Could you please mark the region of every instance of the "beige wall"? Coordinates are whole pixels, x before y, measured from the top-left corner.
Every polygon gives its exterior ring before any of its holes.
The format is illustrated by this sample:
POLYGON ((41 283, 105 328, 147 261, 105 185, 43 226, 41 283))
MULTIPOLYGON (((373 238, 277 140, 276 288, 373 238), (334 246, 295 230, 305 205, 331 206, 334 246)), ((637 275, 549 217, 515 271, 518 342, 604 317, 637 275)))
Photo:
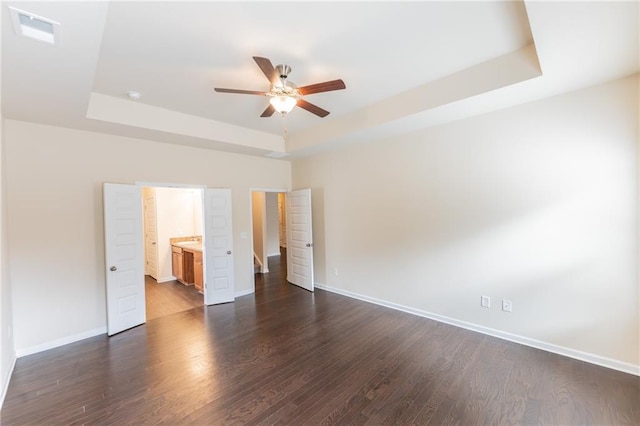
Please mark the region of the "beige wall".
POLYGON ((232 189, 236 293, 246 293, 253 290, 250 240, 239 238, 240 232, 250 232, 249 187, 290 187, 290 166, 288 162, 240 155, 14 121, 5 120, 7 198, 9 231, 11 278, 13 294, 16 350, 24 353, 104 330, 106 323, 102 183, 108 182, 132 184, 137 181, 202 185, 209 187, 232 189))
POLYGON ((265 202, 266 224, 266 250, 267 256, 280 255, 279 242, 279 232, 278 209, 278 193, 269 192, 264 194, 266 198, 265 202))
POLYGON ((294 189, 312 187, 316 281, 337 291, 396 305, 421 313, 532 342, 538 342, 553 349, 563 348, 635 369, 639 366, 638 217, 638 75, 603 85, 429 129, 380 142, 354 146, 294 162, 292 172, 294 189), (513 301, 513 313, 501 312, 502 298, 513 301), (482 294, 492 297, 491 309, 480 308, 482 294))
POLYGON ((260 271, 268 271, 268 266, 266 256, 266 230, 265 193, 263 192, 257 191, 252 193, 252 226, 253 248, 253 253, 262 266, 260 271))

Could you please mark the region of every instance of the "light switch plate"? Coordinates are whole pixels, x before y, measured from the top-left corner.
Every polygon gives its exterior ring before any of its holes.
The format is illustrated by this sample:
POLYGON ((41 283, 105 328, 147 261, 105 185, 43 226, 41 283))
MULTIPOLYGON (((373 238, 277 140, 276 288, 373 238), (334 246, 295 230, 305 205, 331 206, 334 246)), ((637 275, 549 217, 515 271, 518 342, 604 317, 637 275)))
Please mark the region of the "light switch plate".
POLYGON ((486 308, 490 308, 490 297, 488 296, 481 296, 481 306, 486 308))

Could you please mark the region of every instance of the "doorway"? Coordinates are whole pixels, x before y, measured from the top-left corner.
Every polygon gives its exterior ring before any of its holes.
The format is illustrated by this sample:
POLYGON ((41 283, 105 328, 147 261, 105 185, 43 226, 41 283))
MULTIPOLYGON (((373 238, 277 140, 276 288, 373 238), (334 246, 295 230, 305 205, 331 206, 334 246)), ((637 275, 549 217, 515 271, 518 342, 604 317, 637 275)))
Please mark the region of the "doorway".
POLYGON ((271 273, 270 259, 279 265, 287 263, 279 260, 286 257, 286 192, 275 190, 270 191, 264 190, 253 190, 251 194, 251 206, 252 228, 251 236, 253 261, 253 280, 254 290, 258 279, 263 274, 271 273))
POLYGON ((196 282, 196 273, 182 274, 188 268, 183 268, 183 264, 190 263, 189 271, 199 270, 199 277, 202 278, 203 208, 203 190, 199 188, 186 188, 142 186, 145 260, 145 293, 146 319, 150 320, 204 305, 204 294, 202 286, 196 282), (173 245, 177 242, 185 242, 189 245, 173 245))
POLYGON ((273 256, 285 256, 287 261, 280 263, 286 265, 286 278, 288 282, 312 292, 314 291, 314 273, 311 189, 307 188, 285 192, 281 190, 259 190, 255 189, 250 191, 252 226, 251 238, 254 263, 253 270, 253 288, 255 292, 256 274, 269 273, 269 247, 274 247, 276 240, 279 245, 279 253, 273 256), (275 215, 277 215, 277 226, 276 222, 275 215), (269 220, 269 212, 272 212, 269 220))
MULTIPOLYGON (((107 332, 109 336, 144 323, 146 319, 143 214, 142 187, 152 185, 103 183, 103 202, 105 242, 105 258, 107 313, 107 332)), ((203 218, 202 253, 202 265, 204 297, 204 304, 209 305, 234 302, 235 292, 232 210, 231 188, 203 188, 202 193, 203 218)), ((187 241, 192 245, 194 241, 187 241)), ((179 185, 173 187, 185 187, 179 185)))

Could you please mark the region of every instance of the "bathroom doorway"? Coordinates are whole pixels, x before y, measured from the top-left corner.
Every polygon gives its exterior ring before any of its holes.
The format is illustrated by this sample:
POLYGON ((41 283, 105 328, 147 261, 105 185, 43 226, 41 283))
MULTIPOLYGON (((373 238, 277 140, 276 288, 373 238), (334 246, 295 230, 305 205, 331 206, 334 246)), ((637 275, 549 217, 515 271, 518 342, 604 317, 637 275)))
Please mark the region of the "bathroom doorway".
POLYGON ((150 320, 204 305, 204 292, 202 286, 203 190, 199 188, 185 188, 144 186, 142 190, 145 269, 145 291, 146 319, 150 320))

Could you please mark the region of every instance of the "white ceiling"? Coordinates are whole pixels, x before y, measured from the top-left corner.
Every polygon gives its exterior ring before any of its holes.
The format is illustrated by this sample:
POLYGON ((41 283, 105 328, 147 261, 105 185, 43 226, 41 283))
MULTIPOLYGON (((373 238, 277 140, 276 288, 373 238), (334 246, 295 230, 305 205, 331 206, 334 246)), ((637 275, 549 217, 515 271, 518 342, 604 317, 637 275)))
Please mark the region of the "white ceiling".
POLYGON ((277 152, 304 155, 345 143, 383 137, 474 115, 603 82, 639 71, 638 2, 370 2, 2 2, 2 110, 4 117, 256 155, 277 152), (268 91, 269 83, 251 57, 260 55, 293 67, 289 78, 300 86, 340 78, 346 82, 347 90, 310 95, 305 99, 332 112, 324 119, 297 108, 285 117, 259 118, 268 103, 265 97, 216 93, 214 87, 268 91), (61 44, 54 46, 17 36, 10 23, 8 4, 61 23, 61 44), (144 96, 137 104, 125 97, 128 90, 140 91, 144 96))

